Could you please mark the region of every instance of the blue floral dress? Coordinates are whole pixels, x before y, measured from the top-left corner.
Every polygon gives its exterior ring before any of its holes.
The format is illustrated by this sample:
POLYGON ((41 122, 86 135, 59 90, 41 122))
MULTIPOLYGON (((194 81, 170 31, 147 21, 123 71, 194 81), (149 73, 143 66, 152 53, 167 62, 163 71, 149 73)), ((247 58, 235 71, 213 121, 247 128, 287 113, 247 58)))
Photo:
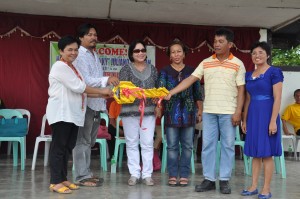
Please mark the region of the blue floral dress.
MULTIPOLYGON (((164 108, 164 112, 165 126, 168 127, 188 127, 196 125, 196 116, 197 110, 195 104, 195 102, 202 99, 200 88, 200 81, 196 81, 194 84, 185 90, 175 95, 168 101, 163 101, 164 108)), ((180 71, 176 71, 170 64, 161 70, 158 78, 157 87, 164 87, 168 90, 175 88, 182 80, 190 76, 194 70, 191 66, 186 66, 180 71)))
POLYGON ((272 111, 274 101, 273 94, 273 86, 279 82, 283 82, 283 74, 281 70, 277 68, 271 66, 265 73, 261 75, 257 78, 252 78, 253 71, 246 73, 246 89, 250 96, 250 102, 248 110, 247 123, 247 132, 245 142, 244 153, 248 156, 262 158, 264 157, 279 156, 282 154, 281 142, 281 134, 280 119, 279 114, 276 120, 277 128, 277 133, 270 136, 269 133, 269 127, 272 111))

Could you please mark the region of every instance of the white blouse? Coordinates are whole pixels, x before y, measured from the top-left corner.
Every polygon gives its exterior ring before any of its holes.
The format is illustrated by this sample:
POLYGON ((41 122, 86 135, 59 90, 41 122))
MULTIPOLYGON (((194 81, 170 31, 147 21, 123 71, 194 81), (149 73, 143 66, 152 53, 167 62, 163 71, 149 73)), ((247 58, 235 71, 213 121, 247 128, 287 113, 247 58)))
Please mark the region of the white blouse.
MULTIPOLYGON (((50 125, 54 123, 62 121, 67 122, 73 123, 78 126, 83 126, 86 109, 87 95, 85 94, 82 95, 86 87, 86 85, 75 73, 67 64, 61 61, 57 61, 52 67, 49 76, 49 87, 48 92, 49 96, 46 111, 47 118, 50 125)), ((77 72, 81 75, 79 71, 77 72)))

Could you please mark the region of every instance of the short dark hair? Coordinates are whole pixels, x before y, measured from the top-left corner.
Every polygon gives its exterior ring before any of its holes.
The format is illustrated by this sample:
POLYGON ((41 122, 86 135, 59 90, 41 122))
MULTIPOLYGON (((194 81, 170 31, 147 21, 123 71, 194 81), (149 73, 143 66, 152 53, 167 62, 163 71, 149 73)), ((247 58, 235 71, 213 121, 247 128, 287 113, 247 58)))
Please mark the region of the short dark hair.
POLYGON ((78 39, 84 37, 85 34, 86 36, 89 32, 91 28, 95 29, 95 30, 98 35, 98 31, 95 25, 88 23, 84 23, 86 24, 81 24, 77 29, 77 35, 78 39))
POLYGON ((294 97, 295 97, 297 92, 300 92, 300 89, 296 89, 294 92, 294 97))
POLYGON ((234 38, 234 34, 233 31, 227 28, 222 27, 222 28, 217 29, 215 32, 215 36, 225 36, 227 40, 227 41, 232 42, 233 42, 234 38))
POLYGON ((58 42, 58 46, 59 50, 63 51, 67 45, 74 44, 72 43, 77 43, 79 48, 80 44, 80 41, 76 38, 72 36, 68 35, 69 36, 65 36, 61 38, 58 42))
POLYGON ((267 42, 263 41, 262 42, 258 41, 256 42, 252 45, 250 49, 250 53, 252 53, 255 48, 259 47, 266 51, 267 56, 270 56, 271 54, 271 48, 269 44, 267 42))
POLYGON ((146 44, 141 40, 136 40, 132 42, 129 46, 128 53, 128 57, 131 62, 134 62, 133 55, 133 51, 137 44, 139 44, 139 43, 143 45, 146 50, 146 44))
POLYGON ((186 54, 188 53, 188 49, 186 45, 181 41, 178 39, 174 39, 168 47, 166 53, 168 54, 166 55, 170 57, 170 50, 173 45, 180 45, 182 48, 184 53, 186 54))

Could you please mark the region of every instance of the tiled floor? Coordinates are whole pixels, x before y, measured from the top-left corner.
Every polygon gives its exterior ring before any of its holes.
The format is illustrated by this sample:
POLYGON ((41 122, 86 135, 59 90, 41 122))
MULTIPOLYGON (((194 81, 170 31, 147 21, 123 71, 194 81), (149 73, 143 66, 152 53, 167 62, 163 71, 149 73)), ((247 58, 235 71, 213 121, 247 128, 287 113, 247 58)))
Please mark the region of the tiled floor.
MULTIPOLYGON (((218 190, 203 193, 198 193, 194 191, 194 186, 202 181, 202 167, 200 163, 196 163, 196 174, 190 176, 190 185, 187 187, 171 187, 167 186, 168 175, 158 172, 154 172, 153 177, 156 186, 151 187, 141 184, 131 187, 127 186, 129 175, 125 160, 122 168, 118 170, 116 174, 112 174, 109 172, 102 172, 99 168, 99 157, 93 155, 92 168, 96 175, 102 176, 105 180, 104 186, 96 188, 82 187, 71 194, 65 195, 50 192, 48 188, 49 184, 49 167, 43 167, 43 158, 39 156, 35 172, 31 170, 31 156, 27 157, 25 171, 20 171, 20 164, 17 168, 12 166, 12 158, 5 155, 0 155, 0 198, 19 199, 23 198, 30 199, 59 199, 70 198, 75 199, 79 198, 90 199, 100 199, 105 198, 120 199, 170 199, 181 198, 185 199, 196 198, 230 198, 234 199, 241 198, 257 198, 257 196, 247 197, 243 197, 239 195, 240 191, 251 182, 251 177, 244 175, 243 168, 243 162, 240 160, 236 160, 236 167, 233 173, 231 182, 232 190, 232 194, 228 195, 220 194, 218 190)), ((271 186, 271 190, 274 198, 291 199, 295 199, 300 198, 300 160, 296 161, 288 157, 286 160, 287 175, 287 179, 282 179, 280 174, 274 174, 271 186)), ((70 163, 69 175, 72 180, 71 163, 70 163)), ((263 181, 262 175, 260 181, 260 186, 263 181)))

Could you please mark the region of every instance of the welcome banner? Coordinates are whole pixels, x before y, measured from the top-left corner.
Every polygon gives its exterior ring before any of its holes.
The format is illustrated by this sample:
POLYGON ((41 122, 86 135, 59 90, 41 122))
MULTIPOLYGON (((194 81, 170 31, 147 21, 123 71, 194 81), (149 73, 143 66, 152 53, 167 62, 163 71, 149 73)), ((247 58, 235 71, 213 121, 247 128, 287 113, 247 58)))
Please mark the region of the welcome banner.
MULTIPOLYGON (((118 77, 119 72, 122 67, 130 62, 129 58, 128 57, 128 49, 129 45, 115 44, 97 44, 96 47, 95 51, 97 54, 104 71, 104 76, 116 76, 118 77)), ((58 43, 56 42, 50 42, 50 69, 54 63, 58 60, 59 60, 60 56, 58 48, 58 43)), ((151 64, 155 66, 155 47, 153 46, 147 46, 147 63, 151 64)))

